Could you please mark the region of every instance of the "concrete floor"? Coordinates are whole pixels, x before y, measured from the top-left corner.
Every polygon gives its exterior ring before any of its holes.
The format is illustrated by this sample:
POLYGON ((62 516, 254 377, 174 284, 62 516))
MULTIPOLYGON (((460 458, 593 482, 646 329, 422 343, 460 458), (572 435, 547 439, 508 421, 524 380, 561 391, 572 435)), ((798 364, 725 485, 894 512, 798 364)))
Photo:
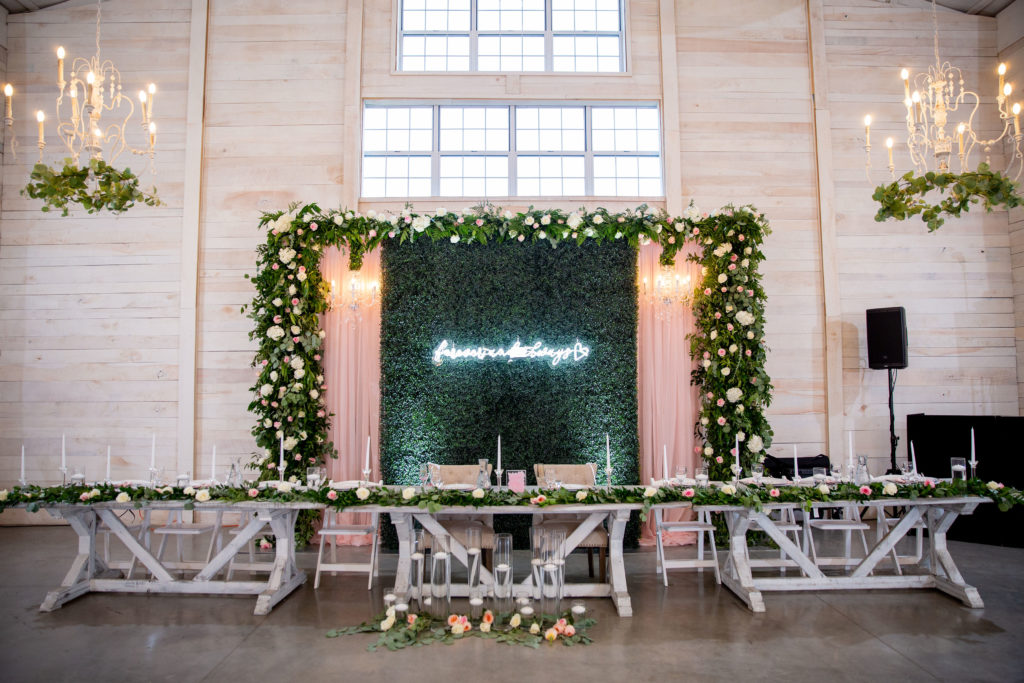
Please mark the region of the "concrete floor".
MULTIPOLYGON (((609 600, 588 600, 589 613, 599 621, 590 632, 596 643, 588 647, 542 646, 538 652, 477 639, 396 652, 366 653, 372 635, 325 638, 327 629, 361 623, 380 609, 380 588, 394 571, 395 555, 384 555, 382 580, 367 592, 364 579, 352 575, 324 576, 320 590, 312 590, 312 578, 264 618, 253 616, 254 599, 96 594, 81 597, 52 614, 36 610, 46 592, 59 584, 74 554, 75 536, 68 528, 0 528, 0 681, 312 681, 389 680, 446 681, 457 679, 489 681, 554 680, 568 681, 727 680, 849 680, 858 681, 977 680, 1001 681, 1024 680, 1024 550, 951 542, 951 549, 967 580, 978 588, 987 608, 973 611, 935 590, 766 595, 767 613, 753 615, 727 590, 715 584, 711 573, 672 571, 667 589, 654 572, 654 553, 646 549, 626 556, 635 618, 617 618, 609 600)), ((301 553, 300 564, 315 567, 315 554, 301 553)), ((574 556, 575 571, 583 571, 582 557, 574 556)))

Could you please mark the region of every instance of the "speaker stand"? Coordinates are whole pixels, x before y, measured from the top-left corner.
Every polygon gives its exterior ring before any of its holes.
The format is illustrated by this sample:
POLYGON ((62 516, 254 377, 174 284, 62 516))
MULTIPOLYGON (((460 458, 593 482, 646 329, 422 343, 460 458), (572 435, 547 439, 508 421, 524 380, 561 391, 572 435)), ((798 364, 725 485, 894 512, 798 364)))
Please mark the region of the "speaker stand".
POLYGON ((891 451, 890 455, 891 459, 891 465, 886 474, 895 475, 902 474, 897 465, 896 457, 898 440, 895 430, 894 399, 894 392, 898 371, 893 368, 888 368, 888 397, 889 419, 890 443, 891 451))

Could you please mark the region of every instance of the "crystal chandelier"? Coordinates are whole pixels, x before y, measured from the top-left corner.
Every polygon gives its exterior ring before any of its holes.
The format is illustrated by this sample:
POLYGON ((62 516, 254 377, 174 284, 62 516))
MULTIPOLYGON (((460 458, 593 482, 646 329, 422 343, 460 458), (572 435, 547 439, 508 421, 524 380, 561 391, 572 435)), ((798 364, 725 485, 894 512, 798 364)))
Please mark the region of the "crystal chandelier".
POLYGON ((689 305, 692 301, 692 292, 690 288, 691 278, 689 274, 682 276, 671 266, 661 266, 661 272, 655 279, 653 287, 649 286, 648 278, 644 277, 642 281, 642 295, 650 305, 654 306, 656 317, 660 320, 670 319, 678 309, 689 305))
MULTIPOLYGON (((936 6, 932 1, 935 63, 927 71, 913 75, 905 68, 900 72, 904 93, 903 103, 906 110, 907 147, 917 174, 924 174, 929 171, 965 173, 978 167, 969 163, 973 151, 980 149, 981 161, 991 166, 991 153, 994 146, 1002 142, 1005 159, 1005 175, 1015 180, 1020 178, 1024 162, 1020 124, 1021 103, 1011 103, 1012 85, 1005 80, 1006 65, 1000 63, 997 70, 999 85, 996 97, 998 124, 1002 127, 997 136, 987 138, 979 129, 987 124, 979 120, 981 99, 977 92, 966 89, 963 71, 940 58, 936 6), (951 160, 955 152, 959 163, 951 160)), ((865 130, 866 169, 870 179, 870 131, 872 119, 869 114, 864 118, 865 130)), ((888 153, 888 172, 895 179, 893 156, 894 139, 890 137, 885 140, 888 153)))
MULTIPOLYGON (((100 48, 101 5, 98 0, 96 18, 96 53, 90 60, 78 56, 72 60, 69 80, 65 80, 65 51, 63 47, 57 47, 58 81, 58 95, 56 101, 57 132, 74 164, 80 165, 83 155, 87 160, 96 159, 112 164, 125 150, 148 158, 150 171, 153 172, 156 126, 153 117, 153 108, 156 86, 153 82, 138 93, 140 115, 134 124, 142 128, 142 138, 149 143, 140 149, 129 145, 126 136, 135 114, 135 103, 132 97, 122 92, 122 79, 120 73, 111 60, 101 60, 100 48)), ((38 111, 40 162, 45 148, 45 113, 38 111)))
POLYGON ((348 292, 338 289, 335 280, 330 280, 330 299, 331 309, 341 304, 348 308, 350 312, 347 316, 350 324, 354 324, 362 320, 364 311, 372 308, 378 303, 378 283, 374 280, 365 281, 353 276, 349 282, 348 292))

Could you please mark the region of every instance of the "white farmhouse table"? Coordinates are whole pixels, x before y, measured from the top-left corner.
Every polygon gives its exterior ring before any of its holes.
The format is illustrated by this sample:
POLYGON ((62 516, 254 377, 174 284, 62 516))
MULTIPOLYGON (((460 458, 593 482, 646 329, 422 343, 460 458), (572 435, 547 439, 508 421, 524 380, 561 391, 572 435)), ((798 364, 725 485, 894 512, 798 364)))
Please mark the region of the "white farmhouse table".
MULTIPOLYGON (((254 615, 266 615, 279 602, 304 582, 307 576, 296 567, 294 533, 298 513, 305 509, 322 509, 324 505, 310 502, 246 502, 228 503, 213 501, 193 504, 196 512, 241 512, 243 521, 248 520, 231 541, 207 562, 203 563, 192 579, 175 578, 174 572, 179 564, 160 559, 128 530, 118 513, 135 509, 131 503, 106 502, 91 504, 41 504, 40 508, 68 521, 78 536, 78 552, 60 587, 48 593, 40 608, 41 612, 56 610, 68 601, 90 592, 177 594, 252 595, 257 597, 254 615), (268 527, 275 537, 276 556, 266 580, 230 581, 216 578, 238 552, 256 539, 268 527), (149 579, 132 579, 130 574, 111 569, 106 565, 97 549, 96 533, 102 522, 126 546, 136 560, 149 571, 149 579)), ((182 511, 187 501, 183 500, 152 502, 142 509, 150 511, 182 511)))
MULTIPOLYGON (((826 574, 808 553, 806 542, 799 546, 781 530, 770 516, 770 511, 788 508, 802 509, 800 503, 766 504, 761 511, 741 506, 702 506, 701 509, 724 514, 729 530, 729 559, 721 575, 723 583, 755 612, 766 611, 762 593, 769 591, 799 591, 934 588, 957 598, 970 608, 983 608, 983 603, 976 588, 966 583, 948 550, 945 534, 960 514, 971 514, 979 504, 992 501, 983 497, 958 497, 874 500, 854 503, 863 507, 905 507, 906 512, 895 525, 880 534, 864 558, 856 558, 837 573, 826 574), (750 558, 746 536, 753 527, 764 531, 794 563, 800 571, 792 573, 753 574, 758 563, 750 558), (896 545, 909 531, 923 524, 930 534, 930 550, 908 566, 900 560, 900 568, 892 574, 875 574, 874 570, 884 558, 890 557, 896 545)), ((839 503, 815 502, 813 508, 835 508, 839 503)), ((811 533, 810 527, 805 525, 804 534, 811 533)))
MULTIPOLYGON (((633 616, 623 557, 623 538, 630 512, 641 510, 642 504, 607 504, 554 505, 542 507, 510 505, 473 507, 463 506, 444 507, 435 514, 416 507, 400 506, 359 506, 349 510, 389 513, 398 535, 399 553, 395 587, 399 591, 408 592, 413 538, 414 522, 418 522, 428 533, 450 535, 452 556, 466 567, 469 560, 466 549, 444 526, 445 522, 487 515, 543 515, 546 520, 566 515, 581 516, 577 527, 564 541, 563 550, 566 555, 573 550, 596 528, 607 520, 609 540, 609 570, 607 583, 565 583, 563 589, 564 597, 607 597, 612 599, 619 616, 626 617, 633 616)), ((468 584, 452 583, 452 595, 458 597, 468 596, 468 584)), ((487 567, 480 567, 481 584, 493 586, 493 577, 487 567)), ((517 584, 522 588, 531 588, 533 584, 532 572, 517 584)), ((664 507, 689 507, 689 503, 667 503, 664 507)))

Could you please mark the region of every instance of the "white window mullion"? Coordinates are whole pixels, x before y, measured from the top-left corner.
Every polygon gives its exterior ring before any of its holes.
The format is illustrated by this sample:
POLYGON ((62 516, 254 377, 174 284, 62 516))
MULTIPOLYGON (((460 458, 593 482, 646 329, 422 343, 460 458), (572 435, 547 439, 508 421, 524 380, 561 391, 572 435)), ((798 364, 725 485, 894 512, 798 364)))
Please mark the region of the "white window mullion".
POLYGON ((440 196, 440 113, 440 105, 433 105, 432 110, 432 139, 431 162, 431 194, 435 197, 440 196))
POLYGON ((594 162, 592 124, 592 106, 587 106, 584 111, 585 123, 585 156, 584 167, 585 177, 584 182, 586 196, 594 196, 594 162))

